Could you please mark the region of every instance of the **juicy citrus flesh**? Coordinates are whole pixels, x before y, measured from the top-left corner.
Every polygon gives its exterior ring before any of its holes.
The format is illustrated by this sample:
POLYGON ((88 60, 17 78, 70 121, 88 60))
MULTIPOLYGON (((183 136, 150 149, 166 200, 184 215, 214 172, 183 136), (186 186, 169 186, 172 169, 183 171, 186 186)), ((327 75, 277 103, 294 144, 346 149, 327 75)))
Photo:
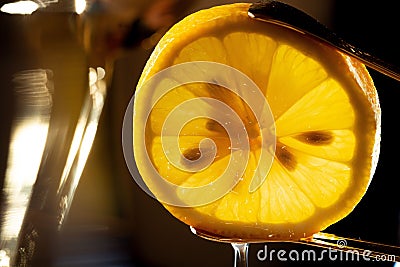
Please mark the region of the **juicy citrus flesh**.
MULTIPOLYGON (((232 152, 229 136, 220 124, 207 118, 199 118, 191 121, 181 129, 179 140, 180 152, 188 159, 195 160, 200 156, 199 145, 204 138, 211 138, 217 146, 215 160, 207 169, 192 173, 175 167, 169 163, 161 142, 161 131, 167 115, 179 104, 190 99, 201 97, 213 97, 231 106, 242 120, 249 135, 250 152, 246 169, 239 183, 227 194, 217 200, 198 207, 179 207, 162 203, 176 218, 197 229, 220 237, 247 240, 291 240, 309 236, 324 229, 349 214, 365 194, 375 169, 379 152, 380 114, 378 98, 374 85, 364 65, 319 42, 300 32, 269 23, 257 21, 248 17, 247 12, 249 5, 240 3, 215 7, 192 14, 171 28, 161 40, 148 61, 138 85, 135 100, 135 114, 140 114, 147 100, 153 96, 157 88, 150 90, 140 90, 141 86, 155 74, 170 66, 185 62, 200 61, 218 62, 238 69, 254 81, 267 99, 275 120, 276 142, 272 167, 261 186, 254 192, 249 192, 249 186, 258 162, 260 151, 260 129, 250 109, 244 101, 224 88, 214 85, 197 83, 177 87, 158 101, 146 121, 142 121, 139 116, 134 116, 134 125, 145 125, 145 132, 134 129, 134 151, 137 162, 148 153, 153 165, 164 179, 181 186, 201 186, 216 180, 226 167, 232 152), (146 146, 136 146, 144 137, 146 146)), ((157 187, 152 187, 152 178, 147 169, 139 164, 138 168, 144 180, 157 197, 157 187)), ((176 190, 177 198, 185 199, 184 192, 176 190)))

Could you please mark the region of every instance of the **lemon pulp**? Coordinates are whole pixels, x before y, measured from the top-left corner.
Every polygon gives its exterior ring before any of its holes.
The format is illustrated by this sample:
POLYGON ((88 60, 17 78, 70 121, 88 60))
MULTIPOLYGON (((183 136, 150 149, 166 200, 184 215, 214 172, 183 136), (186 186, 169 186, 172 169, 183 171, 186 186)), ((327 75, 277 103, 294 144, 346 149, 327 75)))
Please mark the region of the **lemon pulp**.
MULTIPOLYGON (((194 207, 181 207, 163 203, 172 215, 195 228, 223 237, 259 240, 273 239, 288 240, 308 236, 324 229, 349 214, 365 194, 375 169, 379 152, 380 112, 378 97, 372 81, 364 65, 323 44, 317 42, 305 34, 273 24, 253 20, 247 16, 248 4, 239 3, 215 7, 192 14, 171 28, 161 40, 149 59, 141 76, 135 98, 134 125, 144 125, 144 132, 140 126, 134 128, 134 150, 137 163, 147 156, 161 177, 179 187, 196 187, 212 183, 225 172, 230 159, 236 151, 232 151, 232 139, 221 124, 208 118, 196 118, 183 126, 179 135, 179 153, 189 160, 197 160, 202 154, 199 148, 202 139, 209 138, 215 142, 217 148, 214 160, 207 169, 195 172, 179 169, 168 161, 161 136, 165 121, 174 109, 186 101, 203 97, 209 97, 225 103, 238 114, 248 134, 249 154, 244 159, 246 167, 237 184, 231 191, 215 201, 194 207), (154 96, 165 81, 154 87, 141 87, 157 73, 171 66, 192 61, 207 61, 225 64, 242 72, 255 82, 268 102, 275 121, 276 141, 271 169, 255 192, 249 192, 249 187, 261 154, 260 127, 251 109, 239 96, 220 86, 201 83, 181 85, 161 97, 145 120, 140 115, 147 107, 148 100, 154 96)), ((152 175, 146 166, 139 164, 138 169, 155 196, 162 194, 152 182, 152 175)), ((202 197, 185 195, 185 191, 178 188, 173 194, 179 199, 202 197)), ((205 110, 210 109, 207 105, 199 105, 192 108, 205 110)), ((166 136, 164 142, 173 142, 175 136, 166 136)), ((190 70, 179 75, 191 76, 190 70)))

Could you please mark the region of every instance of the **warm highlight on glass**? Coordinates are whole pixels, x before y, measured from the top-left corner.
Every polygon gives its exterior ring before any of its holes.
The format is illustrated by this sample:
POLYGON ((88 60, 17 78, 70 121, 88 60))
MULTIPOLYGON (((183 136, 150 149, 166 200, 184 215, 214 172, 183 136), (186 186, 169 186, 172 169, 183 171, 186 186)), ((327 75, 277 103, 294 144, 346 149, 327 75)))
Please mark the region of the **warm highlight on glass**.
POLYGON ((7 100, 7 113, 2 115, 2 139, 7 141, 1 145, 2 158, 6 156, 6 166, 1 167, 0 194, 0 266, 46 266, 54 259, 56 242, 64 225, 96 134, 99 118, 103 108, 105 95, 104 68, 89 68, 85 50, 81 42, 82 36, 81 20, 76 11, 73 1, 46 1, 40 6, 33 2, 23 1, 3 5, 1 12, 2 36, 5 35, 2 47, 8 56, 2 58, 0 78, 2 86, 2 98, 7 100))

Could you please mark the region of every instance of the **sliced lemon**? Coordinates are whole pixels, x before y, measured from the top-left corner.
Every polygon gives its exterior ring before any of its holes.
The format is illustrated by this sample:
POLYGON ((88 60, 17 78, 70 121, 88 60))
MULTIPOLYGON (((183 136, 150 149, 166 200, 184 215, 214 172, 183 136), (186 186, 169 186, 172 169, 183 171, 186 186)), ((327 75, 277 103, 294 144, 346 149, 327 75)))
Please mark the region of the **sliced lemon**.
MULTIPOLYGON (((214 7, 194 13, 173 26, 160 41, 145 66, 136 91, 134 110, 134 152, 139 171, 155 197, 168 193, 183 204, 190 199, 201 199, 215 191, 222 195, 213 201, 191 207, 163 203, 173 216, 196 229, 221 237, 260 240, 278 239, 283 240, 298 239, 322 230, 349 214, 365 194, 376 166, 379 152, 380 128, 380 110, 377 92, 370 76, 364 65, 332 48, 316 41, 303 33, 276 25, 251 19, 247 14, 249 4, 239 3, 214 7), (204 61, 227 65, 246 75, 257 85, 264 99, 268 104, 274 120, 274 147, 263 147, 263 128, 252 107, 241 96, 217 84, 196 82, 181 84, 180 78, 190 78, 198 75, 190 70, 183 71, 173 78, 160 78, 154 86, 144 86, 158 73, 177 64, 204 61), (174 129, 181 123, 168 117, 183 103, 198 98, 213 98, 229 106, 242 122, 247 134, 248 153, 237 155, 247 151, 233 151, 232 138, 223 122, 200 116, 187 122, 170 136, 166 128, 172 123, 174 129), (233 187, 225 194, 218 188, 193 194, 187 189, 213 184, 227 171, 232 158, 236 156, 237 164, 244 164, 243 172, 234 177, 233 187), (213 157, 207 168, 193 170, 183 168, 210 151, 213 157), (273 157, 268 173, 257 172, 258 166, 269 162, 260 162, 260 156, 263 151, 273 157), (156 185, 155 176, 159 176, 169 183, 176 185, 175 189, 164 192, 156 185), (171 163, 171 158, 190 160, 182 167, 171 163), (177 85, 165 95, 160 91, 163 85, 177 85), (261 182, 253 193, 249 188, 254 179, 261 182), (201 146, 203 139, 212 139, 214 144, 201 146), (166 144, 175 144, 179 148, 171 151, 166 144), (150 99, 160 99, 151 107, 150 99), (143 116, 145 110, 150 110, 148 116, 143 116), (147 157, 152 165, 145 164, 147 157)), ((202 101, 197 101, 200 105, 193 105, 193 110, 216 115, 217 111, 202 101)), ((229 80, 229 73, 217 73, 221 76, 229 80)))

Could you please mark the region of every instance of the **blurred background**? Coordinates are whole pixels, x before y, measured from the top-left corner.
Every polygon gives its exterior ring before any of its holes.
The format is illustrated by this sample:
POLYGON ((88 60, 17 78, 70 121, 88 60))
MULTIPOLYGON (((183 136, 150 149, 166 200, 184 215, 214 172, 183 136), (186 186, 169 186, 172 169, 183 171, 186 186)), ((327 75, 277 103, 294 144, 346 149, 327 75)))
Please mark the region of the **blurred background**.
MULTIPOLYGON (((4 8, 0 14, 0 119, 0 176, 0 267, 7 266, 9 248, 16 247, 14 234, 21 235, 21 245, 18 249, 18 266, 80 267, 131 266, 155 267, 190 266, 233 266, 233 251, 229 245, 207 241, 193 235, 188 227, 174 218, 156 201, 143 192, 132 179, 124 161, 121 142, 121 136, 123 117, 145 63, 158 39, 174 23, 188 14, 207 7, 234 2, 218 0, 86 0, 86 9, 75 20, 54 18, 53 13, 71 11, 76 7, 73 1, 35 1, 40 6, 48 5, 43 15, 11 15, 4 8), (61 73, 67 73, 58 81, 53 73, 36 66, 42 65, 61 73), (90 79, 81 75, 85 67, 92 67, 90 79), (71 153, 76 136, 80 137, 81 145, 71 153), (20 129, 26 129, 35 125, 25 136, 18 135, 20 129), (16 140, 23 140, 20 150, 13 146, 16 140), (37 175, 30 178, 21 171, 30 171, 37 175), (22 175, 28 177, 16 182, 11 179, 22 175), (85 92, 87 81, 90 85, 90 92, 85 92), (20 162, 9 160, 18 155, 20 162), (33 85, 37 90, 32 92, 29 85, 33 85), (40 151, 36 155, 28 151, 40 151)), ((325 231, 341 236, 396 245, 400 244, 400 222, 397 151, 400 147, 396 132, 400 83, 372 70, 371 74, 378 89, 382 110, 382 150, 376 174, 366 195, 350 215, 325 231)), ((382 1, 366 5, 365 1, 315 0, 288 0, 284 1, 307 12, 350 42, 389 62, 400 66, 399 40, 394 31, 400 23, 393 1, 382 1)), ((257 260, 257 253, 264 244, 250 245, 249 266, 285 266, 338 264, 338 262, 270 262, 257 260)), ((306 246, 271 243, 267 249, 291 248, 296 249, 310 249, 306 246)), ((350 262, 362 266, 395 266, 389 262, 350 262)), ((0 0, 0 6, 12 2, 0 0)))

